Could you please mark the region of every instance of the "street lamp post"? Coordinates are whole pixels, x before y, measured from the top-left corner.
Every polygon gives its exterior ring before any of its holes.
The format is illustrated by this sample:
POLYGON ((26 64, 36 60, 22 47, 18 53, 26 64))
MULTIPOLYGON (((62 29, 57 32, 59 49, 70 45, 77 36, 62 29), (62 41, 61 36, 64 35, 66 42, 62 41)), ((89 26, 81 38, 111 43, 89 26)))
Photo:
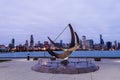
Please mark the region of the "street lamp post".
POLYGON ((45 56, 45 52, 46 48, 45 47, 43 48, 44 52, 44 58, 45 56))

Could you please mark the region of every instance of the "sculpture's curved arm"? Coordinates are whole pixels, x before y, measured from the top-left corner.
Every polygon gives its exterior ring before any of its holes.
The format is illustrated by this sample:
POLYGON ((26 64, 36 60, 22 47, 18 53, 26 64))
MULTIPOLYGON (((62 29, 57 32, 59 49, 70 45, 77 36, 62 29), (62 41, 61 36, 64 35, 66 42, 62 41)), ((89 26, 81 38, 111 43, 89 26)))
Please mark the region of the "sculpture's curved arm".
POLYGON ((59 58, 63 59, 69 56, 72 52, 73 51, 77 49, 78 49, 79 45, 80 41, 79 43, 79 38, 76 32, 75 33, 76 39, 76 43, 74 47, 70 48, 65 50, 64 53, 59 54, 54 52, 55 51, 53 51, 49 49, 48 50, 48 51, 51 55, 57 57, 55 58, 59 58))
POLYGON ((71 42, 69 48, 76 46, 75 45, 75 40, 74 31, 71 25, 72 24, 68 24, 70 29, 71 35, 71 42))
MULTIPOLYGON (((72 24, 68 24, 70 29, 71 35, 71 42, 69 48, 71 48, 75 46, 75 40, 74 31, 71 25, 72 24)), ((52 41, 50 37, 47 38, 49 39, 51 43, 55 45, 55 47, 57 47, 62 50, 65 51, 65 49, 60 46, 56 45, 53 40, 52 41)))
POLYGON ((76 43, 74 47, 67 49, 69 51, 73 51, 79 48, 80 42, 79 38, 76 32, 75 33, 76 39, 76 43))

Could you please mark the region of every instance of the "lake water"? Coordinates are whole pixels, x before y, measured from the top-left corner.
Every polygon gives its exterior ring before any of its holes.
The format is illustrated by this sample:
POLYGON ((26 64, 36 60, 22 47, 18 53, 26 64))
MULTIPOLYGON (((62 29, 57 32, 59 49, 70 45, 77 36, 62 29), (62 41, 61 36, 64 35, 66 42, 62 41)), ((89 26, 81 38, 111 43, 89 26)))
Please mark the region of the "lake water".
MULTIPOLYGON (((108 58, 120 58, 120 51, 75 51, 69 56, 72 57, 84 57, 82 58, 86 57, 91 58, 97 57, 108 58)), ((48 52, 44 52, 40 51, 41 52, 16 52, 2 53, 0 54, 0 58, 26 58, 29 53, 30 57, 51 57, 51 54, 50 56, 48 52)), ((63 53, 61 51, 57 51, 59 53, 63 53)))

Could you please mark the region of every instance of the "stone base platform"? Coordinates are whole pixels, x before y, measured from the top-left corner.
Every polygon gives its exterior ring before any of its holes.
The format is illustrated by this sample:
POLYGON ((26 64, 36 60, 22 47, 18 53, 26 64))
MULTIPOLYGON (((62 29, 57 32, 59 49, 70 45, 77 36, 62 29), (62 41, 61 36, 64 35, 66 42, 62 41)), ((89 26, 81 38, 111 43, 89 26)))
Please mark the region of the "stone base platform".
POLYGON ((73 61, 75 62, 70 61, 67 66, 63 66, 60 62, 61 61, 57 61, 53 62, 55 61, 45 62, 43 60, 43 64, 42 61, 40 64, 39 61, 36 65, 32 66, 32 68, 31 69, 38 72, 44 73, 48 73, 63 74, 76 74, 87 73, 96 71, 100 68, 97 66, 93 63, 89 61, 81 61, 77 62, 73 61))

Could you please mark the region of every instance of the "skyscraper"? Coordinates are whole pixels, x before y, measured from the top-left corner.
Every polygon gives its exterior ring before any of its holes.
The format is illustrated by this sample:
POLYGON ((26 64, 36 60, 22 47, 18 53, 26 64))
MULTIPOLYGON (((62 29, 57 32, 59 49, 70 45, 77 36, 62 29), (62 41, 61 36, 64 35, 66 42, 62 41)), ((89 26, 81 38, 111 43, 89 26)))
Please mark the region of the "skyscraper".
POLYGON ((12 48, 16 47, 15 46, 15 39, 13 38, 11 42, 12 48))
POLYGON ((107 49, 110 50, 112 47, 112 42, 108 41, 109 42, 106 42, 107 49))
POLYGON ((33 47, 34 45, 34 39, 32 34, 30 37, 30 47, 33 47))
POLYGON ((29 49, 28 40, 26 40, 24 46, 24 51, 28 51, 29 49))
POLYGON ((62 48, 63 43, 62 39, 61 41, 60 39, 60 45, 62 48))
POLYGON ((26 40, 25 45, 28 46, 28 40, 26 40))
POLYGON ((104 44, 104 40, 102 39, 102 35, 100 33, 100 44, 103 45, 104 44))
POLYGON ((117 50, 118 47, 116 39, 114 42, 115 49, 117 50))
POLYGON ((94 46, 94 42, 91 38, 90 40, 86 40, 86 47, 88 50, 92 50, 94 46))
POLYGON ((38 44, 38 47, 40 47, 40 43, 41 44, 39 40, 37 44, 38 44))
POLYGON ((86 36, 82 36, 82 49, 84 49, 85 51, 86 47, 86 36))
POLYGON ((104 41, 101 34, 100 35, 100 48, 101 50, 105 49, 104 41))

